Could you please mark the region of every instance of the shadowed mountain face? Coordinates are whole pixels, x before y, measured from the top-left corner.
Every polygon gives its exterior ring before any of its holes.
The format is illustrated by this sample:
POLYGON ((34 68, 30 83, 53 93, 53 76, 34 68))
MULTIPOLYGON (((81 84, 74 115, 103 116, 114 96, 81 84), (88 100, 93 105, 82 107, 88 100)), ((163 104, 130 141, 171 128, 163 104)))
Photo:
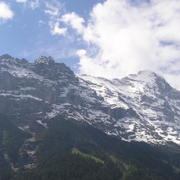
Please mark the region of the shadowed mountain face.
POLYGON ((179 170, 180 168, 180 153, 174 149, 170 151, 164 147, 160 149, 156 148, 144 143, 122 141, 115 137, 112 137, 107 135, 101 131, 85 123, 69 119, 68 120, 61 116, 57 116, 47 123, 48 128, 40 129, 34 138, 15 127, 12 122, 14 120, 0 115, 0 133, 2 132, 3 141, 0 145, 1 150, 0 153, 1 160, 0 169, 1 170, 0 179, 7 180, 70 180, 124 180, 179 180, 180 176, 179 170))

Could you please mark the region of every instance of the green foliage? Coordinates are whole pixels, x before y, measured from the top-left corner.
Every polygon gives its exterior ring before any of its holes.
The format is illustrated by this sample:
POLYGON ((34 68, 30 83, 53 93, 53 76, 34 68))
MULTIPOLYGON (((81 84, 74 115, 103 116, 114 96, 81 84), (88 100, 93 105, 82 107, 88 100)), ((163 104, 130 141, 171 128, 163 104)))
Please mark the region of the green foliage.
MULTIPOLYGON (((111 137, 96 129, 89 125, 72 120, 66 120, 62 117, 57 117, 48 123, 49 128, 44 130, 39 134, 41 139, 37 154, 37 165, 34 169, 26 170, 22 169, 14 176, 9 180, 180 180, 179 167, 179 159, 180 157, 178 152, 163 151, 144 143, 137 143, 133 142, 131 143, 122 141, 114 137, 111 137)), ((19 137, 22 132, 20 134, 16 132, 16 136, 19 137)))
POLYGON ((21 130, 16 127, 8 117, 1 115, 0 116, 0 128, 1 148, 3 148, 7 153, 12 160, 12 161, 16 162, 18 157, 18 153, 19 149, 23 143, 26 138, 30 136, 29 135, 25 133, 21 130))
MULTIPOLYGON (((0 114, 0 180, 9 180, 13 172, 11 171, 10 162, 13 162, 14 164, 18 163, 19 155, 19 150, 25 139, 29 137, 29 135, 25 133, 16 127, 8 116, 4 116, 0 114), (7 159, 8 157, 8 161, 7 159)), ((12 119, 12 120, 16 120, 14 119, 12 119)))
POLYGON ((104 164, 104 161, 92 155, 86 154, 80 151, 76 148, 73 148, 72 150, 72 154, 78 155, 84 158, 90 159, 96 161, 94 162, 98 163, 104 164))

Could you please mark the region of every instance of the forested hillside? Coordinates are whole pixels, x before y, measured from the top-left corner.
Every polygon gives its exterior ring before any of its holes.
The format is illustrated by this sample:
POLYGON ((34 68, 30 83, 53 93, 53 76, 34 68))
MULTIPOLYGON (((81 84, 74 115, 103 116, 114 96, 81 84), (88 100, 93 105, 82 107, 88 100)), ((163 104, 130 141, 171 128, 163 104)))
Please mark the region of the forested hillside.
MULTIPOLYGON (((38 140, 38 148, 36 156, 36 165, 30 169, 26 169, 22 167, 15 171, 12 171, 9 166, 1 163, 1 173, 0 175, 2 180, 82 180, 179 180, 180 176, 180 155, 176 149, 172 150, 167 149, 164 147, 159 148, 148 145, 144 143, 130 142, 132 143, 121 141, 115 137, 109 136, 89 125, 71 120, 66 120, 62 117, 57 117, 48 123, 49 128, 40 131, 37 138, 38 140)), ((24 138, 27 138, 28 135, 13 127, 13 123, 3 118, 3 122, 1 117, 1 128, 0 132, 2 138, 2 132, 6 133, 6 144, 1 138, 1 154, 4 148, 7 148, 7 153, 11 159, 22 160, 22 158, 18 157, 18 150, 21 145, 24 138)))

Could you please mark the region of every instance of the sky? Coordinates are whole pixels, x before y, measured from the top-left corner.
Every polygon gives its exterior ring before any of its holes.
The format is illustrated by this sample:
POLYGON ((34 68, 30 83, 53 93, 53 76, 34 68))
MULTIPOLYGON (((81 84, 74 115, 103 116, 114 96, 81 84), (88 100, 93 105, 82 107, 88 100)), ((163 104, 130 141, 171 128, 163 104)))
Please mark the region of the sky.
POLYGON ((0 0, 0 54, 9 54, 15 57, 24 58, 32 61, 42 55, 48 56, 52 56, 55 60, 63 62, 69 66, 77 73, 86 74, 108 78, 121 78, 129 74, 136 73, 141 70, 147 70, 155 72, 165 77, 170 84, 180 90, 180 0, 0 0))

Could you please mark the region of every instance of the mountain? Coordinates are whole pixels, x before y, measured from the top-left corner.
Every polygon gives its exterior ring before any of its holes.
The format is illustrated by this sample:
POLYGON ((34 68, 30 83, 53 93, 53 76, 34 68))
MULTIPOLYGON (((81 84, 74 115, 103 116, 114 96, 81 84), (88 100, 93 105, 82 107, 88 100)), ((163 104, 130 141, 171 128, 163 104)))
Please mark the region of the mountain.
POLYGON ((102 78, 93 77, 85 75, 81 76, 82 79, 86 81, 88 86, 96 91, 99 96, 104 98, 104 100, 110 107, 115 113, 115 119, 117 120, 111 133, 118 136, 123 137, 123 139, 130 141, 134 140, 139 141, 143 141, 149 143, 161 143, 163 144, 170 141, 180 145, 180 92, 171 87, 163 78, 152 72, 146 71, 142 71, 137 74, 132 74, 124 78, 120 79, 116 79, 110 80, 102 78), (121 111, 129 111, 133 114, 129 114, 123 117, 120 114, 121 111))
MULTIPOLYGON (((171 178, 168 176, 178 177, 179 167, 180 125, 180 92, 171 87, 163 78, 152 72, 142 71, 137 74, 133 74, 121 79, 115 79, 111 80, 97 77, 93 77, 86 75, 76 75, 65 64, 54 61, 52 57, 40 57, 33 62, 22 59, 14 58, 7 54, 0 56, 0 172, 4 172, 0 180, 9 179, 16 174, 18 180, 38 177, 37 172, 42 171, 42 175, 38 178, 43 180, 49 176, 46 172, 52 173, 55 179, 63 174, 57 174, 57 169, 63 165, 59 161, 57 168, 52 164, 57 162, 55 157, 60 156, 64 161, 69 156, 76 159, 80 164, 76 164, 79 168, 90 161, 80 161, 74 154, 83 156, 79 159, 87 157, 93 161, 86 167, 86 171, 95 164, 102 163, 100 153, 107 161, 106 166, 100 167, 99 172, 108 171, 102 178, 112 176, 112 179, 121 179, 130 171, 118 166, 128 166, 133 165, 133 172, 128 175, 134 177, 133 173, 141 174, 142 167, 148 165, 147 170, 143 170, 143 173, 147 171, 152 177, 158 179, 158 173, 162 174, 160 167, 168 166, 172 168, 168 175, 162 176, 166 179, 171 178), (110 158, 107 154, 113 157, 123 153, 122 157, 118 157, 118 161, 122 163, 113 165, 116 170, 112 172, 108 172, 109 162, 110 158), (148 166, 152 164, 160 163, 157 172, 148 166), (161 156, 161 154, 165 154, 158 162, 154 159, 161 156), (151 162, 145 161, 147 153, 151 162), (54 172, 48 165, 54 167, 54 172), (117 172, 117 177, 111 175, 117 172), (72 122, 66 126, 67 121, 72 122), (92 139, 93 133, 97 134, 92 139), (74 133, 71 126, 75 128, 74 133), (62 133, 62 137, 57 135, 62 133), (70 143, 66 147, 68 140, 70 143), (63 129, 68 130, 65 133, 63 129), (79 125, 71 125, 75 123, 79 125), (84 132, 83 128, 88 132, 84 132), (51 161, 53 154, 55 155, 51 161)), ((100 179, 98 173, 93 175, 92 179, 100 179)), ((84 174, 80 177, 74 179, 86 179, 84 174)), ((71 164, 64 164, 65 167, 71 168, 71 164)), ((145 179, 144 173, 139 179, 145 179)))
POLYGON ((143 141, 148 143, 163 144, 170 142, 180 145, 180 92, 172 88, 163 78, 152 72, 142 71, 137 74, 133 74, 121 79, 108 80, 103 78, 93 77, 85 75, 77 76, 64 64, 55 62, 51 57, 39 57, 36 61, 31 63, 23 59, 14 58, 8 55, 0 56, 0 113, 2 113, 14 116, 18 119, 17 126, 22 129, 34 132, 34 126, 38 125, 44 127, 51 118, 61 114, 69 118, 73 118, 79 121, 84 121, 102 130, 109 135, 115 135, 126 141, 143 141))

